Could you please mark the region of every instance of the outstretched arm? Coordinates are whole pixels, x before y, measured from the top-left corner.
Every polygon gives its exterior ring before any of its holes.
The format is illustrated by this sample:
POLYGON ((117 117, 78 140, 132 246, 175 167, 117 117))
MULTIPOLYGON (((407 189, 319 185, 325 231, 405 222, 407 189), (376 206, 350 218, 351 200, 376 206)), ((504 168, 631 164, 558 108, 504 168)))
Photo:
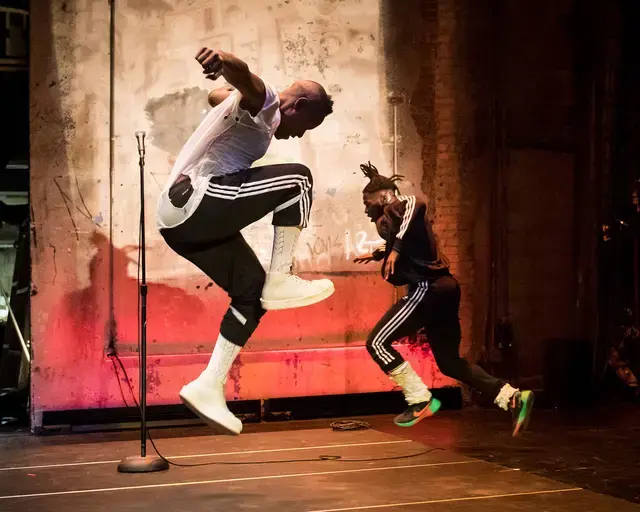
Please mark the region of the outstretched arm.
POLYGON ((203 71, 208 79, 215 80, 221 76, 223 76, 231 86, 235 87, 240 93, 242 98, 240 106, 247 111, 253 116, 257 115, 263 108, 266 97, 265 85, 261 79, 250 71, 248 65, 240 59, 229 53, 217 50, 213 50, 208 48, 203 48, 196 54, 196 60, 203 66, 203 71))
POLYGON ((385 245, 383 245, 374 250, 370 253, 357 257, 352 261, 355 263, 364 263, 366 264, 372 261, 380 261, 384 259, 385 253, 385 245))

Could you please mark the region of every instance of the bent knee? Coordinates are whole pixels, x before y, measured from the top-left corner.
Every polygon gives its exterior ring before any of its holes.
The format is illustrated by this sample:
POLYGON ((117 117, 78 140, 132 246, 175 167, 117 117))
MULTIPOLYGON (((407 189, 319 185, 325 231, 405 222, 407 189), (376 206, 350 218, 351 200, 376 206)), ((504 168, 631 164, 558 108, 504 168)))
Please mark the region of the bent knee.
POLYGON ((296 163, 291 164, 286 164, 288 168, 288 174, 297 175, 301 175, 309 179, 310 183, 313 184, 313 177, 310 169, 306 166, 302 164, 296 163))
POLYGON ((366 345, 366 349, 370 355, 373 355, 374 351, 373 350, 372 343, 368 340, 367 339, 366 345))
POLYGON ((382 345, 381 340, 378 340, 374 346, 375 337, 371 335, 370 334, 366 341, 365 345, 368 352, 372 355, 376 355, 377 353, 377 347, 381 346, 382 345))
POLYGON ((236 288, 236 292, 231 296, 232 300, 238 300, 245 303, 250 303, 260 299, 266 280, 266 271, 261 267, 253 269, 242 277, 238 279, 238 285, 236 288))
POLYGON ((465 360, 458 359, 453 361, 449 361, 445 363, 440 363, 436 361, 439 369, 441 373, 448 377, 456 379, 462 375, 464 371, 466 364, 465 360))
POLYGON ((252 328, 256 327, 266 312, 266 311, 262 306, 259 296, 257 299, 249 301, 240 301, 236 299, 231 300, 230 311, 242 325, 247 325, 252 328))

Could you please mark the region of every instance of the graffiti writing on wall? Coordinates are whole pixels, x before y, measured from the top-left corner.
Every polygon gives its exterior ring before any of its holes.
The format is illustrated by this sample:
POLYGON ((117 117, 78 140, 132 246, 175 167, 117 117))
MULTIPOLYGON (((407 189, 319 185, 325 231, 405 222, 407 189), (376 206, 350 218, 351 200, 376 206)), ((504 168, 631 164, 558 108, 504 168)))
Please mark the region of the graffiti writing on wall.
POLYGON ((352 231, 347 230, 342 234, 318 236, 314 235, 312 241, 306 241, 303 247, 299 248, 296 260, 301 269, 331 268, 337 263, 347 263, 360 256, 366 255, 382 245, 385 241, 377 237, 372 237, 366 230, 352 231))

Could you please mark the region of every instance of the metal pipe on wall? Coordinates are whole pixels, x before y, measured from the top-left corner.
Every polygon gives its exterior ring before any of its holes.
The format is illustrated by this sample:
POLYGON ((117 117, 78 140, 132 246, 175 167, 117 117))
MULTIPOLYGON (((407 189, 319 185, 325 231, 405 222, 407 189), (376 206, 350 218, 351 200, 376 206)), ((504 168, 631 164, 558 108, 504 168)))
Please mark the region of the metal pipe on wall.
POLYGON ((405 95, 402 93, 391 92, 388 96, 388 102, 392 105, 393 117, 393 154, 392 167, 394 176, 398 174, 398 137, 399 139, 398 130, 398 105, 404 104, 405 100, 405 95))
MULTIPOLYGON (((393 154, 392 167, 394 176, 398 174, 398 137, 399 139, 398 130, 398 105, 405 103, 405 95, 401 93, 392 92, 388 94, 388 102, 392 105, 393 113, 393 154)), ((394 287, 394 302, 398 302, 401 294, 399 292, 397 287, 394 287)))
POLYGON ((115 351, 115 341, 116 335, 115 331, 114 292, 114 265, 113 226, 114 179, 115 157, 115 39, 116 35, 115 28, 116 6, 116 0, 110 0, 109 55, 109 172, 109 245, 108 270, 109 274, 108 281, 109 306, 108 319, 109 323, 108 332, 108 346, 110 351, 115 351))

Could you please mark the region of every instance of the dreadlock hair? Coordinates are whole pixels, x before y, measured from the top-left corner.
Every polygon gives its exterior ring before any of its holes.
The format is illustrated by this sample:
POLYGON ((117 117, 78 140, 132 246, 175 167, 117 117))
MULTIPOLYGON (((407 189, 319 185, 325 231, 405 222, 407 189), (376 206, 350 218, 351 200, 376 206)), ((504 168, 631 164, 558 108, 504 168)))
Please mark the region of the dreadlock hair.
POLYGON ((399 194, 399 190, 396 184, 397 181, 401 180, 404 176, 395 175, 388 177, 380 175, 376 167, 369 162, 368 163, 360 165, 360 168, 366 177, 370 180, 363 190, 363 193, 373 193, 382 190, 391 190, 399 194))

